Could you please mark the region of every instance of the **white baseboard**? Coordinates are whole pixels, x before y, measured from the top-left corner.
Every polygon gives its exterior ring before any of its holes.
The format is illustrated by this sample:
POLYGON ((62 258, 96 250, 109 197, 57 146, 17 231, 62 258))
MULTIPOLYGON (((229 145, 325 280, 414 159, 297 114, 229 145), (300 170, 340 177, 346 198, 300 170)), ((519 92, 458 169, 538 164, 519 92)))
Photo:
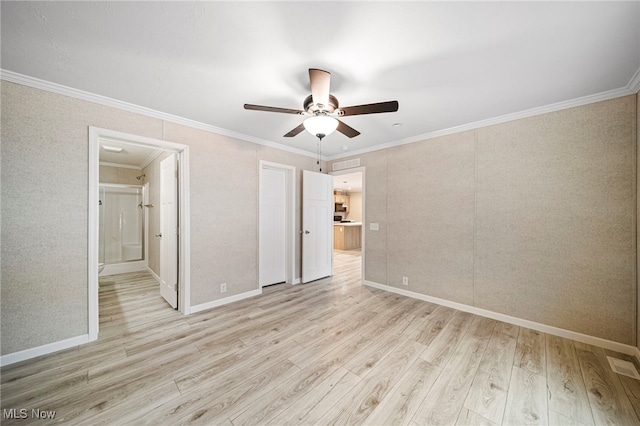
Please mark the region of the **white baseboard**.
POLYGON ((539 331, 545 333, 612 350, 629 355, 634 356, 640 361, 640 350, 636 347, 588 335, 511 316, 463 304, 398 288, 369 281, 363 280, 363 284, 375 288, 409 297, 445 306, 462 311, 516 325, 539 331))
POLYGON ((158 283, 161 283, 161 280, 159 276, 149 267, 147 267, 147 270, 158 283))
POLYGON ((89 335, 87 334, 67 339, 33 348, 28 349, 13 353, 4 355, 0 357, 0 366, 4 367, 5 366, 55 352, 67 349, 84 344, 89 342, 89 335))
POLYGON ((292 285, 296 285, 301 283, 301 278, 299 277, 297 278, 295 278, 292 284, 292 285))
POLYGON ((258 289, 224 298, 201 304, 190 307, 190 313, 194 313, 217 307, 238 301, 248 298, 260 295, 262 294, 262 289, 258 289))

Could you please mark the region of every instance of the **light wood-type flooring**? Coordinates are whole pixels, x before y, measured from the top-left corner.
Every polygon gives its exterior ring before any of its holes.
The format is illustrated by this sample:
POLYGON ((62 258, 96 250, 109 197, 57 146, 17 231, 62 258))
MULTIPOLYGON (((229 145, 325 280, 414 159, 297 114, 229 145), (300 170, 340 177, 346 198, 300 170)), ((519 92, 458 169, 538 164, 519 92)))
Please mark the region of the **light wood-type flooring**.
POLYGON ((23 420, 3 419, 2 424, 45 424, 57 422, 71 425, 128 424, 169 425, 192 424, 219 425, 359 425, 514 425, 543 424, 566 425, 640 425, 640 381, 617 375, 610 369, 605 355, 625 357, 599 348, 360 285, 360 256, 357 252, 336 252, 334 277, 294 287, 283 284, 264 288, 263 295, 185 317, 170 308, 160 297, 157 283, 145 272, 101 278, 99 341, 4 368, 1 375, 1 404, 5 418, 11 409, 26 409, 29 415, 23 420), (54 420, 39 420, 32 417, 32 409, 56 411, 54 420))

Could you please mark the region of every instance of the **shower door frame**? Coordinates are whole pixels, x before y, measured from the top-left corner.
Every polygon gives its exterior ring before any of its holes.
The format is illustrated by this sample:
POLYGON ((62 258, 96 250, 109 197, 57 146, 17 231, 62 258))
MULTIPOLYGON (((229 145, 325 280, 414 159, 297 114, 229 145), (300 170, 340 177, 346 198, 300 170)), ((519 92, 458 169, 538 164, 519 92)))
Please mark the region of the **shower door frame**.
MULTIPOLYGON (((115 263, 107 263, 105 257, 105 269, 100 275, 109 275, 118 273, 147 270, 148 266, 147 249, 147 218, 146 211, 140 211, 141 218, 142 234, 141 242, 142 250, 140 259, 129 260, 125 260, 115 263)), ((146 204, 145 199, 147 196, 145 189, 145 185, 119 184, 104 182, 99 182, 99 187, 116 188, 133 188, 142 190, 140 192, 142 204, 146 204)))
POLYGON ((98 277, 99 217, 99 160, 100 140, 104 138, 134 145, 177 153, 179 174, 178 184, 179 192, 179 224, 178 263, 179 267, 178 276, 178 285, 179 291, 178 310, 185 315, 191 314, 190 289, 190 221, 189 156, 189 146, 183 144, 124 133, 112 130, 89 126, 89 137, 88 152, 89 156, 88 197, 88 321, 88 341, 97 341, 99 328, 98 277))

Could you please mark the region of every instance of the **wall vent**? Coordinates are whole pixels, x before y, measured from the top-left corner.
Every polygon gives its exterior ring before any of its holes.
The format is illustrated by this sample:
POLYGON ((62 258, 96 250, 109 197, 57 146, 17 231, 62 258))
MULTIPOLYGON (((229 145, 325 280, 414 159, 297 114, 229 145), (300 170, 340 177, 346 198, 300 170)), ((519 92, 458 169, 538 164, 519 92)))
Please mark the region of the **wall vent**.
POLYGON ((609 356, 606 356, 613 371, 619 374, 627 376, 635 379, 640 380, 640 375, 635 367, 633 363, 609 356))
POLYGON ((356 167, 360 167, 360 158, 356 158, 358 159, 353 159, 344 161, 336 162, 332 164, 332 171, 337 171, 356 167))

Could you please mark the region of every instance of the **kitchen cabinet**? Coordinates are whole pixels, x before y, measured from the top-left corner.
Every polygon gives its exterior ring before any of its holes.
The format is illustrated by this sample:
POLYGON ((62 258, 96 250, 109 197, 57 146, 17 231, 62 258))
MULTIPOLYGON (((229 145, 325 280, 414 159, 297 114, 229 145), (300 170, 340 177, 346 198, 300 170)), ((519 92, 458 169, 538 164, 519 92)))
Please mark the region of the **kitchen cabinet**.
POLYGON ((348 212, 349 210, 350 195, 344 195, 336 193, 334 193, 334 203, 342 205, 343 203, 346 207, 345 206, 344 210, 339 209, 341 210, 336 209, 336 211, 341 212, 341 211, 348 212))
POLYGON ((350 197, 349 195, 335 194, 334 195, 334 202, 337 203, 345 203, 348 205, 350 197))
POLYGON ((346 203, 346 201, 348 198, 348 196, 347 195, 335 194, 334 197, 334 202, 337 203, 346 203))
POLYGON ((336 224, 334 227, 334 248, 338 250, 349 250, 359 248, 361 247, 361 224, 354 224, 342 225, 336 224))

